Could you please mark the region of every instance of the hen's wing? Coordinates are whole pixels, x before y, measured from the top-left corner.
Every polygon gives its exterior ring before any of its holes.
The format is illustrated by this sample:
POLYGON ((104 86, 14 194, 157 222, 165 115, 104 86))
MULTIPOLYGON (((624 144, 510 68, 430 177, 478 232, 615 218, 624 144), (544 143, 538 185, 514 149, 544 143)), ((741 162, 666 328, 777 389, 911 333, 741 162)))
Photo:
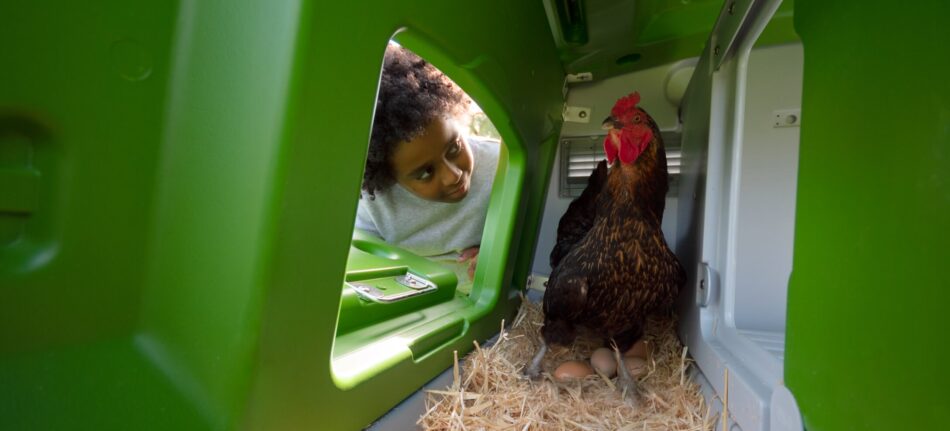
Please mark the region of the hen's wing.
POLYGON ((553 270, 580 239, 584 237, 593 225, 596 212, 596 197, 602 189, 607 177, 607 165, 606 160, 602 160, 591 174, 586 187, 580 196, 573 201, 561 218, 558 225, 556 243, 550 255, 550 263, 553 270))
POLYGON ((542 335, 547 343, 551 343, 559 345, 569 345, 573 342, 575 335, 575 325, 584 313, 588 304, 588 280, 582 265, 569 258, 564 264, 552 271, 551 277, 545 290, 543 300, 544 324, 541 330, 542 335))

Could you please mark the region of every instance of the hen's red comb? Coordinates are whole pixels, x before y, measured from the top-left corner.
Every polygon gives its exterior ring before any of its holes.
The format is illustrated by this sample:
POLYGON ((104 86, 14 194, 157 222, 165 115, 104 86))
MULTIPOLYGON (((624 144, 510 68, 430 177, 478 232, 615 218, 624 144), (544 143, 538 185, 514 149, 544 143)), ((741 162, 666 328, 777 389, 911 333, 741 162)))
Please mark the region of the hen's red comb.
POLYGON ((612 116, 616 118, 620 117, 624 113, 636 107, 640 100, 640 96, 638 92, 634 92, 619 99, 618 99, 611 111, 612 116))

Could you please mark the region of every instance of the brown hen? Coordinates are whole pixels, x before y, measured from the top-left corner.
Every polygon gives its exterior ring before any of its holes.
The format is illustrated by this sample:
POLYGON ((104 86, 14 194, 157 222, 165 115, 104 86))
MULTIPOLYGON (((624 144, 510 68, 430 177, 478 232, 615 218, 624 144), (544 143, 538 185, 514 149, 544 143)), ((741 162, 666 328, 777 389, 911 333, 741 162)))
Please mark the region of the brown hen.
MULTIPOLYGON (((685 282, 685 272, 666 242, 661 228, 668 178, 665 150, 657 125, 647 113, 636 106, 640 95, 634 93, 618 100, 604 126, 609 129, 605 144, 609 168, 603 188, 596 196, 594 215, 589 229, 564 256, 552 272, 543 298, 544 324, 541 330, 544 343, 526 371, 529 376, 538 376, 540 364, 548 344, 569 345, 574 341, 577 326, 584 327, 603 336, 607 344, 615 343, 620 352, 625 352, 642 335, 646 318, 652 313, 670 310, 680 289, 685 282)), ((621 373, 620 387, 636 399, 635 383, 623 366, 617 366, 621 373)))

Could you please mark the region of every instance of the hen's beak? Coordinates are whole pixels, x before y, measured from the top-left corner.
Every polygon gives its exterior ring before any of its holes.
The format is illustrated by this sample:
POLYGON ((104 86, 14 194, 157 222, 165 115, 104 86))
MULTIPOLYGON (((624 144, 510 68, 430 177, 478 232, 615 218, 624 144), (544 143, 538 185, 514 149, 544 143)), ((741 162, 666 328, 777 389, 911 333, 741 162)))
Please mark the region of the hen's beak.
POLYGON ((609 116, 603 121, 602 125, 602 129, 607 130, 614 128, 618 128, 617 129, 621 128, 617 121, 611 116, 609 116))

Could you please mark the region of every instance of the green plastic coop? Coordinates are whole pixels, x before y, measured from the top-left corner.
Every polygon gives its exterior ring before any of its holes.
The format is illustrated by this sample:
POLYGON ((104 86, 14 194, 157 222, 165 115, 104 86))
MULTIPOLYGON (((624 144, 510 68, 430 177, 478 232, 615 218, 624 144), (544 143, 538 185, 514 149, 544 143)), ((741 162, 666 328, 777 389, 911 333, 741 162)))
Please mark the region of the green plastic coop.
MULTIPOLYGON (((366 426, 452 364, 454 350, 463 355, 513 317, 528 275, 562 124, 564 63, 570 53, 552 42, 546 1, 251 1, 33 2, 14 0, 0 4, 0 258, 0 429, 357 429, 366 426), (500 131, 505 147, 493 193, 476 277, 464 290, 453 272, 356 232, 353 225, 383 52, 392 37, 441 68, 476 100, 500 131), (433 293, 390 304, 362 301, 346 284, 410 273, 426 275, 439 288, 433 293)), ((934 428, 945 416, 947 377, 940 362, 950 283, 937 272, 950 261, 950 37, 947 4, 799 0, 794 3, 794 26, 805 52, 803 111, 792 280, 789 285, 786 384, 795 395, 809 430, 934 428)), ((616 74, 700 55, 723 2, 698 0, 676 20, 659 13, 687 0, 642 0, 636 26, 654 26, 656 42, 625 62, 590 65, 598 73, 616 74)), ((564 28, 575 43, 584 43, 583 22, 564 28)))

